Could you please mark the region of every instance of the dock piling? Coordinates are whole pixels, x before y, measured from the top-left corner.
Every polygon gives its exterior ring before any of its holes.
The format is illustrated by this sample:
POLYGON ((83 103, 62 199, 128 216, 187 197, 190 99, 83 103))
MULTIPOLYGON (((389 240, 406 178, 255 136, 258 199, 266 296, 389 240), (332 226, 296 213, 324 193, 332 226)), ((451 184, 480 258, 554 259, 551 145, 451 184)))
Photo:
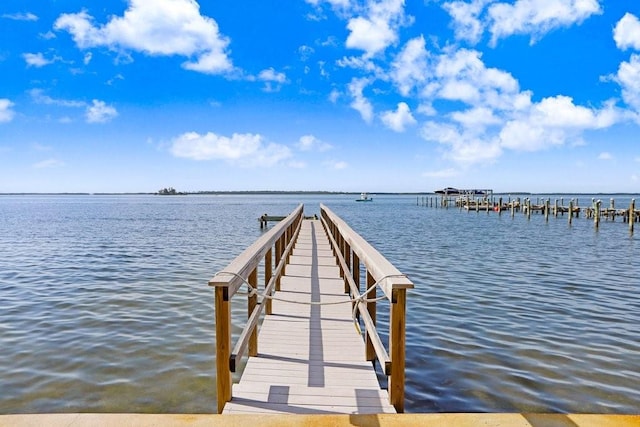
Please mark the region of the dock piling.
POLYGON ((569 215, 568 216, 568 222, 570 226, 572 224, 573 212, 573 200, 572 198, 569 202, 568 211, 569 215))
POLYGON ((544 211, 545 219, 548 223, 549 217, 550 203, 550 199, 547 198, 545 202, 545 206, 544 211))

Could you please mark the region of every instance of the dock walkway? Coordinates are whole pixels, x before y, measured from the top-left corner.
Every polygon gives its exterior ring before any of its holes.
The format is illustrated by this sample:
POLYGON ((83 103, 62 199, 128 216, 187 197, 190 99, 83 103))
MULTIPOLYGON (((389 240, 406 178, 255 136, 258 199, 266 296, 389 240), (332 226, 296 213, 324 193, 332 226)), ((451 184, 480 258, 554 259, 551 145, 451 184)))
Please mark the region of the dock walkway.
POLYGON ((349 294, 345 294, 345 285, 328 237, 319 220, 304 220, 281 279, 280 290, 274 294, 271 314, 266 315, 258 336, 258 355, 249 358, 239 383, 233 385, 233 397, 224 407, 223 414, 254 413, 293 413, 316 414, 345 413, 349 414, 396 413, 395 408, 390 404, 387 391, 381 389, 372 363, 365 360, 365 344, 354 325, 349 294))

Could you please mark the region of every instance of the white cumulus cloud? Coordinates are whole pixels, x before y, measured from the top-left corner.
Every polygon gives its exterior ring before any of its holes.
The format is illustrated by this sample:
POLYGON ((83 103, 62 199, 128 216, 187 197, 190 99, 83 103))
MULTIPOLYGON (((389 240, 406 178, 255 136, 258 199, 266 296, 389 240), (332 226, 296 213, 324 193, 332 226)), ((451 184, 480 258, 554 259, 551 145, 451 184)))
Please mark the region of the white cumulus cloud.
POLYGON ((122 16, 114 16, 104 25, 96 24, 94 18, 85 11, 61 15, 56 21, 53 28, 69 32, 80 49, 105 46, 116 51, 137 51, 149 55, 171 56, 176 55, 190 58, 181 65, 186 69, 209 74, 220 74, 232 71, 233 67, 226 50, 229 43, 228 39, 220 33, 217 23, 214 19, 201 15, 198 3, 194 0, 129 0, 129 6, 122 16))
POLYGON ((265 83, 263 90, 267 92, 275 92, 279 91, 282 85, 288 81, 285 74, 281 72, 277 72, 272 68, 268 68, 260 72, 257 79, 265 83))
POLYGON ((388 46, 398 41, 398 30, 404 23, 406 19, 404 12, 404 0, 380 0, 367 2, 367 9, 364 16, 358 16, 349 20, 347 28, 350 32, 346 41, 346 47, 361 50, 365 51, 365 56, 371 57, 385 50, 388 46))
POLYGON ((28 67, 33 67, 40 68, 50 64, 55 61, 45 58, 42 53, 26 53, 22 55, 28 67))
POLYGON ((421 130, 421 135, 425 140, 439 143, 447 147, 445 157, 452 160, 457 163, 465 165, 480 163, 491 163, 502 154, 502 149, 498 141, 494 138, 488 140, 479 136, 472 132, 462 131, 456 126, 449 124, 430 121, 426 123, 421 130))
POLYGON ((12 108, 15 104, 8 99, 4 98, 0 98, 0 123, 9 122, 14 119, 15 113, 12 108))
POLYGON ((489 30, 492 35, 492 45, 500 39, 516 34, 525 34, 531 36, 531 42, 534 43, 544 35, 552 30, 581 23, 592 15, 603 13, 598 0, 517 0, 513 3, 497 2, 490 5, 487 12, 489 17, 489 30))
POLYGON ((483 129, 487 126, 494 125, 501 123, 500 118, 495 115, 492 109, 482 107, 476 107, 463 111, 458 111, 451 113, 451 118, 466 128, 479 128, 483 129))
POLYGON ((426 49, 424 37, 421 36, 408 41, 400 52, 395 58, 391 65, 391 70, 390 75, 401 95, 408 96, 414 87, 418 87, 427 80, 429 75, 428 60, 429 54, 426 49))
POLYGON ((82 107, 86 107, 86 103, 82 101, 69 100, 63 99, 56 99, 46 95, 42 89, 32 89, 28 92, 35 103, 49 105, 54 105, 66 107, 72 107, 77 108, 82 107))
POLYGON ((449 13, 453 20, 452 25, 457 39, 468 41, 473 44, 477 43, 480 39, 484 30, 484 25, 480 19, 480 15, 489 0, 472 0, 471 2, 459 1, 448 2, 443 4, 443 8, 449 13))
POLYGON ((517 81, 510 73, 494 68, 487 68, 481 58, 481 53, 475 50, 459 49, 444 52, 438 59, 434 74, 437 79, 431 91, 436 96, 446 100, 461 101, 470 105, 487 107, 500 110, 520 110, 529 106, 531 93, 521 92, 517 81))
MULTIPOLYGON (((532 92, 520 89, 518 81, 510 74, 499 69, 486 67, 479 52, 474 50, 445 48, 442 54, 432 60, 432 77, 423 85, 421 111, 428 107, 427 112, 435 113, 434 102, 440 100, 454 101, 452 111, 439 115, 439 121, 432 120, 423 126, 420 133, 423 139, 441 144, 444 148, 444 156, 459 163, 467 164, 489 162, 502 155, 504 150, 535 151, 543 150, 553 146, 584 144, 583 135, 585 131, 607 128, 624 119, 625 114, 611 99, 598 108, 576 105, 571 97, 559 95, 545 98, 538 102, 532 102, 532 92), (463 108, 455 104, 462 103, 463 108)), ((628 104, 640 106, 640 55, 629 63, 623 63, 615 79, 623 88, 623 97, 628 104)))
POLYGON ((354 109, 359 112, 363 120, 368 123, 372 122, 374 116, 373 107, 370 101, 364 97, 363 92, 364 88, 370 83, 369 79, 363 78, 354 78, 348 86, 348 89, 352 99, 350 106, 354 109))
POLYGON ((309 4, 310 4, 314 6, 318 6, 322 3, 329 3, 332 7, 341 8, 345 8, 349 6, 350 0, 304 0, 309 4))
POLYGON ((615 26, 613 33, 614 39, 618 48, 624 50, 631 48, 636 50, 640 50, 640 21, 634 14, 626 13, 615 26))
POLYGON ((398 103, 396 111, 386 111, 381 114, 381 119, 384 124, 389 128, 397 132, 404 132, 405 128, 408 126, 416 124, 416 121, 412 114, 408 105, 404 102, 398 103))
POLYGON ((296 145, 301 151, 313 151, 311 150, 320 151, 327 151, 333 147, 329 144, 320 140, 312 135, 305 135, 301 137, 296 145))
POLYGON ((620 120, 621 116, 612 103, 608 103, 599 110, 576 105, 571 98, 564 96, 558 96, 542 99, 539 103, 533 104, 528 113, 506 123, 500 133, 500 140, 503 147, 516 150, 531 151, 541 150, 554 145, 561 145, 568 142, 581 143, 581 135, 583 131, 593 129, 600 129, 608 127, 620 120))
POLYGON ((38 16, 32 13, 28 12, 29 13, 24 13, 4 14, 3 13, 2 18, 14 20, 19 21, 36 21, 39 19, 38 16))
POLYGON ((620 85, 622 89, 622 97, 626 104, 633 108, 636 112, 640 113, 640 54, 633 54, 628 62, 624 61, 620 65, 617 74, 614 78, 620 85))
POLYGON ((97 100, 93 100, 91 105, 87 106, 86 113, 85 115, 87 123, 105 123, 110 121, 118 116, 117 110, 113 107, 108 105, 103 101, 97 100))
POLYGON ((223 136, 210 132, 203 134, 195 132, 186 132, 173 140, 170 150, 174 156, 196 160, 224 160, 237 162, 244 166, 270 166, 290 157, 291 153, 289 147, 273 143, 267 143, 260 134, 241 134, 235 133, 230 137, 223 136))

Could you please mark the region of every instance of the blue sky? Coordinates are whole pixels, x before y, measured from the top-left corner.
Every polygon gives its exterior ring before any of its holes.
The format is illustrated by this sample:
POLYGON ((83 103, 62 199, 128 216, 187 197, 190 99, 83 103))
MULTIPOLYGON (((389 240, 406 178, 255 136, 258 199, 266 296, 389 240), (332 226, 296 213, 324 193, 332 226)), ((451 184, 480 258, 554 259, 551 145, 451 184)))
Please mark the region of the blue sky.
POLYGON ((0 6, 0 192, 151 192, 170 186, 182 191, 219 190, 309 190, 391 192, 427 192, 446 186, 534 192, 640 192, 640 3, 636 0, 406 0, 240 0, 236 1, 148 0, 61 1, 3 0, 0 6))

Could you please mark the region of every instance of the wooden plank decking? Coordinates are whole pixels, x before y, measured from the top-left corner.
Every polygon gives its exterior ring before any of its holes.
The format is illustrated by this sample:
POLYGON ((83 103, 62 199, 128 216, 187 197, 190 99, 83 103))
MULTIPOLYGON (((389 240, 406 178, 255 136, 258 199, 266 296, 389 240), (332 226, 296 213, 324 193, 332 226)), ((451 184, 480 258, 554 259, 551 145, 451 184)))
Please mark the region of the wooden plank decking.
POLYGON ((365 361, 365 344, 353 325, 351 307, 328 239, 319 220, 305 220, 282 278, 280 290, 274 296, 288 301, 311 302, 343 302, 335 305, 310 305, 274 300, 272 314, 266 316, 259 333, 258 342, 258 356, 249 358, 239 383, 233 385, 233 399, 225 405, 223 413, 283 413, 316 414, 345 413, 349 414, 396 413, 394 407, 390 405, 387 391, 380 388, 372 363, 365 361))

